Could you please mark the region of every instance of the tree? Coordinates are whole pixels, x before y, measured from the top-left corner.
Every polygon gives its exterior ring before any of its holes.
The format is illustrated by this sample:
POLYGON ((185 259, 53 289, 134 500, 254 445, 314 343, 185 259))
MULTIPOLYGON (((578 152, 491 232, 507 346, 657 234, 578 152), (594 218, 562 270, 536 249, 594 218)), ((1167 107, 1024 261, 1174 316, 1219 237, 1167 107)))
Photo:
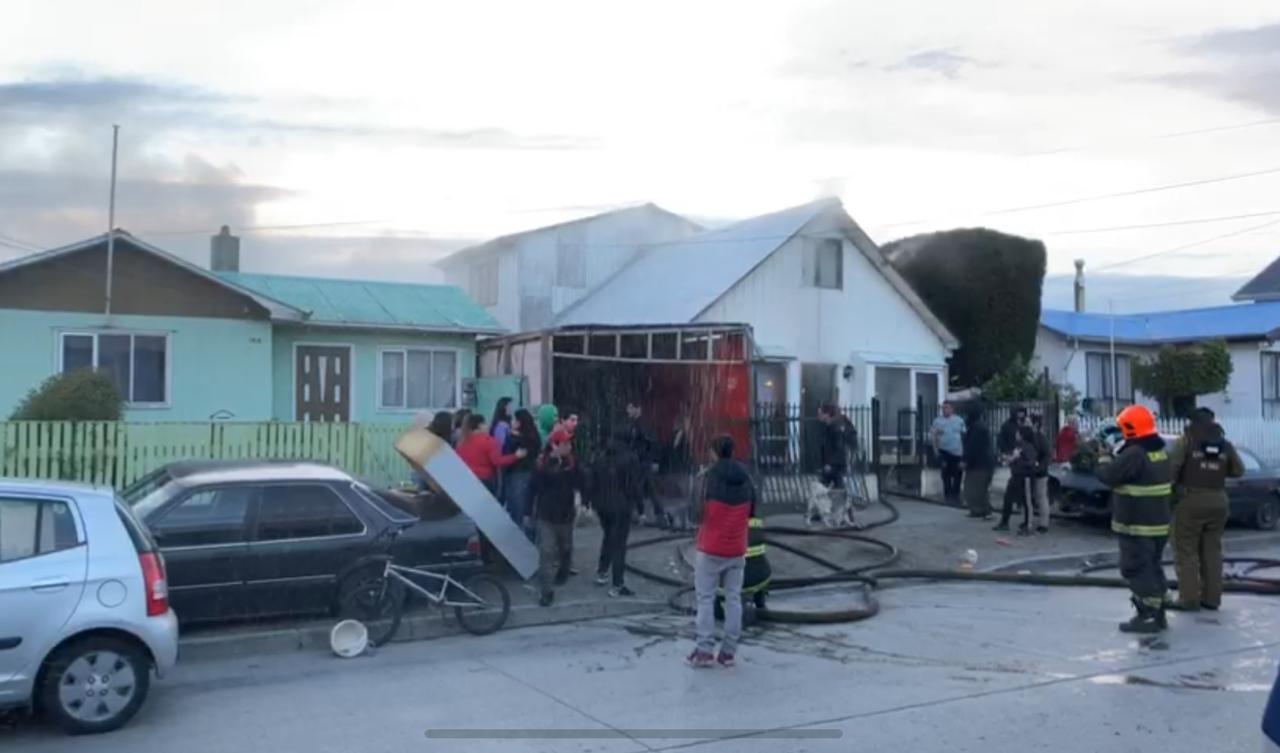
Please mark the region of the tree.
POLYGON ((1226 342, 1214 341, 1199 346, 1187 347, 1163 346, 1154 358, 1136 363, 1133 370, 1133 380, 1136 387, 1159 402, 1161 414, 1185 418, 1194 406, 1196 396, 1224 391, 1229 383, 1233 367, 1226 342))
POLYGON ((51 376, 38 387, 31 390, 14 411, 10 420, 21 420, 116 421, 122 418, 122 400, 113 383, 105 374, 88 369, 81 369, 51 376))
POLYGON ((1004 369, 982 384, 982 396, 985 400, 993 402, 1020 402, 1050 399, 1043 379, 1032 370, 1020 356, 1015 356, 1014 361, 1004 369))
POLYGON ((935 314, 961 342, 950 362, 955 387, 982 385, 1012 365, 1017 357, 1027 364, 1033 354, 1040 313, 1041 294, 1046 265, 1046 253, 1044 243, 983 228, 954 230, 910 237, 887 244, 883 249, 890 262, 935 314))

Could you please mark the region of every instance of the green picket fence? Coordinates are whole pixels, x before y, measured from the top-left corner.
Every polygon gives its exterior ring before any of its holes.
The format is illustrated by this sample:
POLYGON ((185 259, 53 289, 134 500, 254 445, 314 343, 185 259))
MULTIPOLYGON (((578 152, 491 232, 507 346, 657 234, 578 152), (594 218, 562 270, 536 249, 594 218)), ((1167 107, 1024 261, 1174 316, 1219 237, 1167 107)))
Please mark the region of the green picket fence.
POLYGON ((42 479, 61 479, 123 488, 152 471, 171 462, 186 460, 280 459, 312 460, 334 465, 376 484, 389 485, 408 479, 409 469, 392 445, 404 428, 392 425, 325 423, 163 423, 0 421, 0 476, 42 479))

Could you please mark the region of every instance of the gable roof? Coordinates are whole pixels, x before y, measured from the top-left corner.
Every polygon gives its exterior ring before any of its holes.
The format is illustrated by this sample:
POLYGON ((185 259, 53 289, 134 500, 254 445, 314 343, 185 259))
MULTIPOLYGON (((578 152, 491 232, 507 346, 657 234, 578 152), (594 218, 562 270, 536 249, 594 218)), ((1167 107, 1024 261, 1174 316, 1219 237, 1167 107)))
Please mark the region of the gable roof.
POLYGON ((1280 257, 1279 256, 1234 294, 1232 299, 1236 301, 1261 301, 1280 300, 1280 257))
POLYGON ((958 341, 889 264, 879 250, 844 211, 839 199, 828 198, 748 219, 679 241, 647 245, 631 262, 594 291, 561 313, 556 322, 563 325, 612 324, 681 324, 693 321, 816 218, 836 213, 841 230, 947 347, 957 347, 958 341))
POLYGON ((325 326, 493 334, 505 332, 501 324, 456 286, 401 283, 221 272, 215 274, 227 283, 279 300, 304 312, 308 324, 325 326))
MULTIPOLYGON (((1274 301, 1174 311, 1118 315, 1114 317, 1115 341, 1129 344, 1160 344, 1187 343, 1215 339, 1273 339, 1280 328, 1280 301, 1274 301)), ((1067 338, 1109 342, 1113 316, 1107 314, 1046 309, 1041 312, 1040 325, 1067 338)))
POLYGON ((651 202, 639 205, 621 208, 562 222, 499 236, 476 245, 463 248, 443 257, 434 263, 438 266, 445 266, 462 261, 481 257, 504 250, 525 237, 544 232, 558 230, 607 218, 628 214, 652 213, 666 216, 686 223, 697 232, 703 229, 701 225, 680 215, 665 209, 651 202))
MULTIPOLYGON (((114 233, 116 244, 126 244, 142 252, 153 255, 190 273, 210 281, 235 293, 249 298, 268 311, 273 320, 299 320, 303 318, 303 311, 262 293, 244 288, 221 278, 217 275, 182 258, 150 244, 118 228, 114 233)), ((85 240, 14 259, 0 264, 0 274, 49 261, 101 245, 105 246, 108 239, 107 232, 85 240)))

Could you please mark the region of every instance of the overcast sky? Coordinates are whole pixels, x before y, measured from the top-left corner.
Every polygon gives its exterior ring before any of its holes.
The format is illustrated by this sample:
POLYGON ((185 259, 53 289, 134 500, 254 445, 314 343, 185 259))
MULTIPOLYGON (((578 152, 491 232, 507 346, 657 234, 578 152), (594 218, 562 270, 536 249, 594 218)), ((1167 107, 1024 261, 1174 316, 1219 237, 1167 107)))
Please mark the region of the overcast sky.
MULTIPOLYGON (((697 218, 734 219, 834 194, 878 242, 929 230, 982 225, 1044 239, 1050 251, 1050 275, 1070 273, 1072 258, 1085 258, 1098 281, 1091 308, 1154 309, 1225 302, 1237 284, 1280 253, 1280 5, 1273 0, 1037 0, 1033 3, 986 0, 648 2, 436 2, 425 0, 226 0, 219 2, 6 0, 0 32, 0 260, 104 231, 111 122, 122 125, 117 225, 204 263, 208 236, 225 222, 242 234, 245 270, 431 280, 430 259, 465 242, 648 200, 697 218), (1260 175, 1117 198, 1063 202, 1250 173, 1260 175), (1239 215, 1252 217, 1154 228, 1073 232, 1239 215), (1159 281, 1108 278, 1120 274, 1158 273, 1159 281)), ((1049 278, 1046 303, 1068 305, 1068 277, 1049 278)))

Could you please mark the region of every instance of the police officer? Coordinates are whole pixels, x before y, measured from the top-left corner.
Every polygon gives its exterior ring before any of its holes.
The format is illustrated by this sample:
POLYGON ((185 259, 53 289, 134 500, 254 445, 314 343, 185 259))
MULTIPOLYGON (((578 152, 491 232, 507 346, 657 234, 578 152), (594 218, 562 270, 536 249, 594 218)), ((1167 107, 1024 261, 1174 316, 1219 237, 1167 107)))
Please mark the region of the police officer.
POLYGON ((1174 511, 1174 540, 1179 598, 1170 608, 1186 611, 1217 610, 1220 606, 1222 591, 1222 539, 1229 508, 1225 485, 1226 479, 1243 476, 1244 468, 1238 452, 1225 437, 1222 428, 1214 422, 1214 413, 1205 407, 1194 411, 1185 433, 1174 444, 1170 452, 1175 482, 1176 500, 1174 511))
POLYGON ((1162 561, 1171 519, 1172 467, 1163 439, 1159 436, 1152 413, 1143 406, 1129 406, 1116 417, 1124 442, 1114 457, 1103 455, 1096 469, 1097 478, 1112 489, 1112 528, 1119 538, 1120 572, 1129 585, 1137 615, 1119 626, 1122 632, 1148 634, 1166 630, 1165 595, 1167 587, 1162 561))

